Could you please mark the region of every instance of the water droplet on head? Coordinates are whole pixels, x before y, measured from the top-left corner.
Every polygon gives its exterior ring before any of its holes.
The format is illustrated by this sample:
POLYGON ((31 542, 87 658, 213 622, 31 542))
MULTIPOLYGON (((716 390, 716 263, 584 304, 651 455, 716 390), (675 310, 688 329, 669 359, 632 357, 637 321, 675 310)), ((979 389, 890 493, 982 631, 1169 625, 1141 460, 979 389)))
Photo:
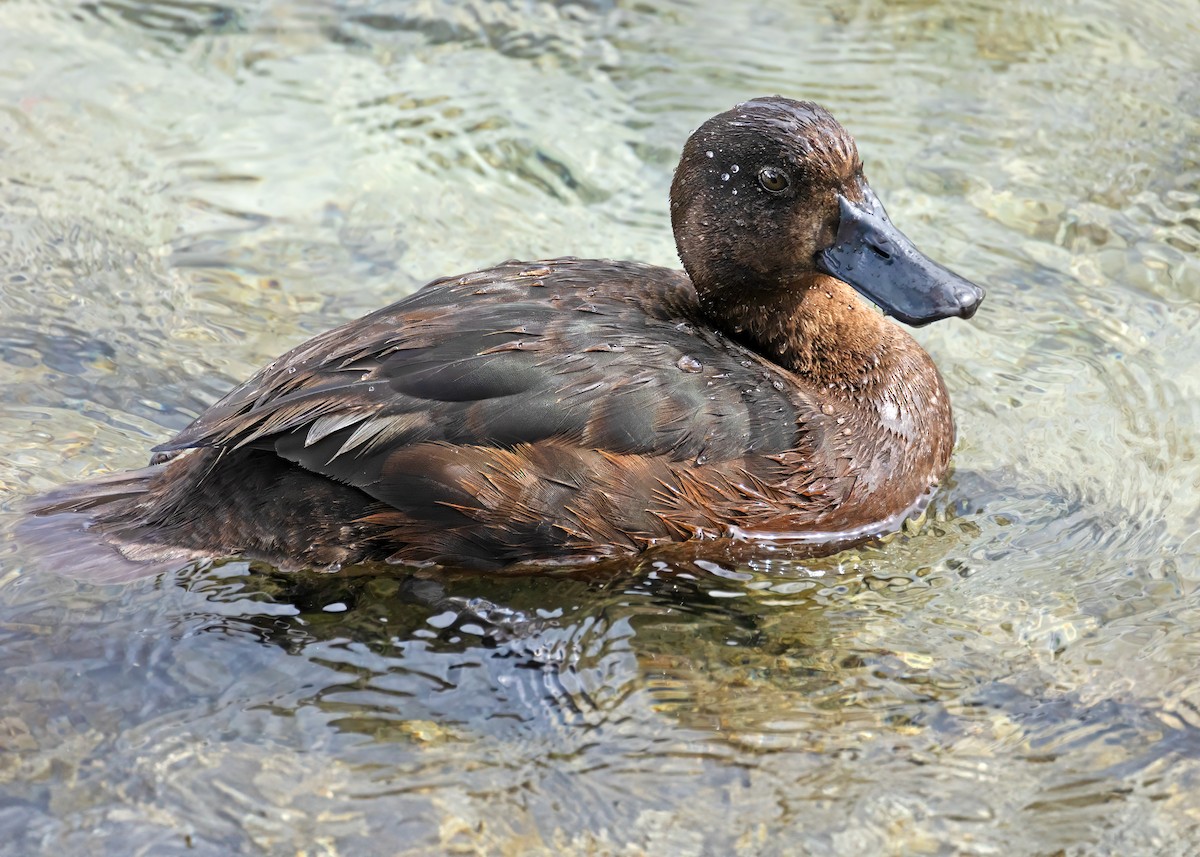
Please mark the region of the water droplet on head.
POLYGON ((733 164, 730 168, 730 172, 734 174, 738 172, 740 168, 738 164, 733 164))
POLYGON ((738 193, 738 190, 736 188, 732 190, 732 193, 735 197, 738 193))
POLYGON ((703 367, 701 363, 693 357, 686 355, 682 355, 676 363, 677 368, 686 373, 699 373, 703 367))
POLYGON ((706 155, 709 159, 714 157, 714 152, 710 150, 706 151, 706 155))
POLYGON ((721 179, 723 182, 728 181, 730 177, 730 173, 722 173, 721 175, 721 179))

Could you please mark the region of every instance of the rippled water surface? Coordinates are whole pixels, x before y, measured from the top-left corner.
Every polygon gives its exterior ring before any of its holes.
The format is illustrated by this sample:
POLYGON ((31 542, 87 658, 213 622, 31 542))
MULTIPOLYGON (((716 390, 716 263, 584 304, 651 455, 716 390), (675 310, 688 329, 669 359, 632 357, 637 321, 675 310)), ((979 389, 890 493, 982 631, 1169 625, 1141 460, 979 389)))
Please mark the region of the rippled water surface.
POLYGON ((232 3, 13 0, 0 4, 0 818, 0 854, 390 855, 453 854, 1196 854, 1200 840, 1200 9, 1193 0, 755 2, 451 0, 232 3), (10 537, 20 498, 68 480, 145 463, 147 452, 248 373, 307 336, 406 294, 428 279, 516 257, 595 255, 675 264, 665 195, 682 140, 704 118, 750 96, 777 93, 823 101, 856 134, 874 185, 898 223, 932 254, 990 288, 977 318, 919 331, 954 393, 960 435, 955 472, 922 526, 880 546, 804 564, 765 551, 736 566, 695 557, 641 562, 603 579, 281 575, 232 561, 118 587, 91 587, 39 571, 10 537))

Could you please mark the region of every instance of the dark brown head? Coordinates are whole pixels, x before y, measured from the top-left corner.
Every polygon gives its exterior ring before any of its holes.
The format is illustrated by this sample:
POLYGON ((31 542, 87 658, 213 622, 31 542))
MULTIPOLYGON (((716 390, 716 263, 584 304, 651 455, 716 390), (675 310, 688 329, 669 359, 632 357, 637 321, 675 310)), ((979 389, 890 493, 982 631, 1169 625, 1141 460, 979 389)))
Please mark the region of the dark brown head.
POLYGON ((917 325, 952 316, 971 317, 983 297, 983 290, 925 257, 892 223, 865 179, 854 139, 824 108, 812 103, 773 97, 750 100, 705 122, 687 141, 671 190, 672 222, 680 257, 707 310, 716 315, 737 304, 767 301, 778 290, 804 289, 821 273, 845 282, 898 320, 917 325))

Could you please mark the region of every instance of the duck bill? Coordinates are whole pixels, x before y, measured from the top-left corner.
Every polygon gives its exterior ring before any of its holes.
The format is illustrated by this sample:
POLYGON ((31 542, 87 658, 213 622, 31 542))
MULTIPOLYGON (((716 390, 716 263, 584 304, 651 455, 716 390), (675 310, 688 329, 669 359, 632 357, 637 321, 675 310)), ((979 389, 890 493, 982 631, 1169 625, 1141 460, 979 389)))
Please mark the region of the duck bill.
POLYGON ((818 255, 818 267, 825 273, 847 283, 882 309, 884 313, 912 326, 919 326, 950 317, 971 318, 985 295, 983 289, 943 267, 918 250, 912 242, 892 224, 881 203, 869 187, 864 187, 863 203, 853 203, 839 194, 840 222, 835 242, 818 255))

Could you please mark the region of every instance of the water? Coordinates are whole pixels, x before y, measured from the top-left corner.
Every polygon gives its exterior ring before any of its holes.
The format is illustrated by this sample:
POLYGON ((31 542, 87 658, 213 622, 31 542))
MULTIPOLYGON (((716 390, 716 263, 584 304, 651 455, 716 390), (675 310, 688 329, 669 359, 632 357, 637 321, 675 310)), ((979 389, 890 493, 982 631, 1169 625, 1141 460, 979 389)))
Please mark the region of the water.
POLYGON ((0 7, 0 750, 0 854, 1192 854, 1200 848, 1200 593, 1200 10, 1190 1, 759 3, 449 1, 207 4, 11 0, 0 7), (920 330, 954 394, 960 437, 953 474, 920 527, 878 547, 802 564, 767 549, 734 566, 695 553, 593 579, 290 578, 228 562, 122 587, 91 587, 38 572, 9 539, 18 498, 72 479, 134 465, 223 391, 306 336, 392 300, 431 278, 517 257, 596 255, 674 264, 665 196, 678 149, 693 126, 742 99, 776 92, 825 102, 857 137, 873 183, 896 221, 924 248, 991 291, 976 319, 920 330))

